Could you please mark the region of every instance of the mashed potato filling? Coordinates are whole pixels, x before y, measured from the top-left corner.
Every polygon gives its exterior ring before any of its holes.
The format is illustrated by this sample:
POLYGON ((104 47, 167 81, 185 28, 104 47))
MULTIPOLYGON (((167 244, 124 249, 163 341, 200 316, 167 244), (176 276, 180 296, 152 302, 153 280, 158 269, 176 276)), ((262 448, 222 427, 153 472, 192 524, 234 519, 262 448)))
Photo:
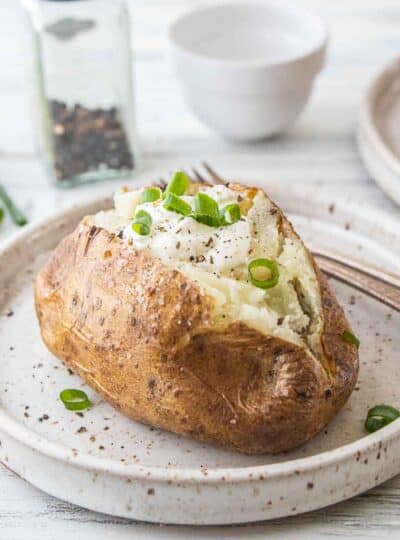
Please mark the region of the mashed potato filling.
MULTIPOLYGON (((222 185, 208 187, 201 187, 201 191, 213 198, 220 207, 230 204, 237 203, 245 208, 238 222, 226 226, 212 227, 198 222, 192 218, 165 209, 161 199, 153 202, 140 203, 140 191, 119 190, 114 197, 115 209, 107 212, 100 212, 93 218, 95 224, 118 234, 133 247, 146 250, 169 266, 178 270, 195 282, 208 294, 215 299, 216 311, 216 324, 225 325, 232 321, 239 320, 266 335, 273 335, 306 348, 324 363, 320 340, 323 323, 319 287, 312 263, 302 243, 294 233, 282 233, 280 223, 281 217, 278 210, 262 191, 256 191, 247 202, 248 192, 235 190, 222 185), (248 266, 251 261, 258 258, 266 258, 274 261, 278 264, 280 275, 278 284, 271 289, 262 289, 255 286, 249 281, 248 266), (137 210, 145 210, 151 217, 151 229, 148 235, 137 234, 132 228, 133 219, 137 210)), ((181 198, 193 206, 193 195, 186 195, 181 198)))

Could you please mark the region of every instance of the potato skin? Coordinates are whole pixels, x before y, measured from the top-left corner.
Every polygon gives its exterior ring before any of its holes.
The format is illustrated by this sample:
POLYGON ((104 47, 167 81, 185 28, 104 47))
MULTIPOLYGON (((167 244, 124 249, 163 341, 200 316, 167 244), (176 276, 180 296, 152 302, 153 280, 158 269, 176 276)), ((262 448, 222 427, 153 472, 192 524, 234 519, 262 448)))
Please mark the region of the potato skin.
POLYGON ((349 326, 342 310, 320 271, 316 267, 325 319, 322 341, 324 349, 333 366, 331 376, 327 375, 321 364, 303 349, 279 338, 264 335, 238 321, 222 329, 213 327, 213 299, 178 271, 169 268, 147 253, 128 246, 113 234, 83 222, 60 243, 36 279, 35 302, 43 340, 51 352, 64 361, 115 407, 133 419, 205 442, 250 454, 279 452, 289 450, 307 441, 322 429, 345 402, 354 387, 358 370, 358 357, 356 348, 343 340, 341 335, 349 326))

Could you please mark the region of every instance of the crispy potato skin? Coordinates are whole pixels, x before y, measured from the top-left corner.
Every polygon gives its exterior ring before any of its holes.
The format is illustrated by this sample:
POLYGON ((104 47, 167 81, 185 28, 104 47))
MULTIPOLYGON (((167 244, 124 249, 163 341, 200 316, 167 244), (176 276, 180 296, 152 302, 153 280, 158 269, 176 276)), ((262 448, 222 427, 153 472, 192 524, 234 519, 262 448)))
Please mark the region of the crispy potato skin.
MULTIPOLYGON (((212 326, 213 299, 203 293, 199 287, 177 271, 167 267, 144 251, 136 251, 109 232, 81 222, 75 231, 60 243, 36 279, 35 302, 43 340, 51 352, 64 361, 114 406, 133 419, 206 442, 246 453, 274 453, 291 449, 310 439, 324 427, 346 401, 354 386, 358 370, 358 357, 356 348, 343 340, 341 335, 349 326, 342 310, 321 272, 316 267, 325 319, 325 328, 321 338, 325 352, 334 370, 329 377, 318 361, 300 347, 272 336, 266 336, 237 321, 220 331, 212 326)), ((282 213, 286 228, 291 226, 282 213)))

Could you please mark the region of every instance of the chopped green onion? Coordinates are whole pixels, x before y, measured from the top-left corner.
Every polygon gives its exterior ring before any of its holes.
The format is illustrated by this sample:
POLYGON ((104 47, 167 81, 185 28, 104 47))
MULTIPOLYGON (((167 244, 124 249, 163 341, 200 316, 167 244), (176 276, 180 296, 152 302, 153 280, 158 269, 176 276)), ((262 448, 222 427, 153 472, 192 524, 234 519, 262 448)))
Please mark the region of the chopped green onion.
POLYGON ((143 190, 140 197, 140 203, 144 203, 151 202, 158 200, 161 198, 161 192, 159 188, 155 187, 151 187, 143 190))
POLYGON ((138 234, 142 236, 146 236, 150 233, 150 229, 152 221, 151 215, 144 210, 141 209, 136 212, 134 220, 132 224, 132 230, 138 234))
POLYGON ((192 217, 197 221, 206 225, 214 227, 219 227, 221 224, 221 219, 219 210, 217 202, 212 198, 206 194, 201 192, 197 192, 194 198, 194 212, 192 217))
POLYGON ((0 224, 3 221, 5 213, 4 214, 4 210, 1 206, 0 209, 0 224))
POLYGON ((29 222, 25 216, 14 203, 2 185, 0 185, 0 199, 4 204, 8 211, 14 223, 19 226, 24 226, 29 222))
POLYGON ((168 193, 166 196, 163 207, 166 209, 184 215, 189 215, 192 211, 191 205, 176 195, 172 193, 168 193))
POLYGON ((400 416, 400 411, 393 407, 388 405, 378 405, 373 407, 368 411, 367 416, 369 417, 378 416, 382 416, 390 418, 392 421, 396 419, 400 416))
POLYGON ((139 235, 144 236, 146 236, 150 234, 150 227, 144 223, 138 222, 133 222, 132 225, 132 230, 139 235))
POLYGON ((400 411, 391 406, 385 405, 378 405, 369 409, 367 414, 367 418, 365 422, 365 429, 370 433, 374 432, 380 429, 389 424, 395 420, 400 417, 400 411))
POLYGON ((240 207, 237 203, 233 203, 228 205, 224 208, 221 211, 221 217, 224 223, 227 224, 232 224, 237 222, 241 218, 241 214, 240 207))
POLYGON ((221 221, 219 217, 210 216, 205 214, 198 214, 196 213, 191 215, 197 222, 202 223, 211 227, 215 227, 216 228, 220 226, 221 226, 221 221))
POLYGON ((365 428, 367 432, 372 433, 382 428, 386 425, 392 421, 386 422, 386 420, 382 417, 368 417, 365 422, 365 428))
POLYGON ((74 411, 78 411, 86 409, 92 405, 88 397, 84 391, 75 389, 66 389, 61 392, 59 397, 67 409, 74 411))
POLYGON ((173 176, 166 188, 164 195, 171 193, 178 196, 184 195, 189 187, 190 181, 188 177, 185 173, 181 171, 177 171, 173 176))
POLYGON ((208 215, 214 217, 219 217, 219 210, 217 202, 213 198, 202 192, 197 192, 194 198, 194 207, 195 213, 202 215, 208 215))
POLYGON ((278 265, 273 261, 268 259, 261 258, 253 260, 249 263, 248 268, 249 278, 251 283, 255 286, 264 289, 268 289, 276 286, 279 280, 280 275, 278 265), (270 271, 271 276, 266 279, 257 279, 254 274, 254 270, 257 268, 265 268, 270 271))
POLYGON ((345 330, 342 335, 343 339, 349 343, 356 346, 358 349, 360 345, 360 341, 354 334, 347 330, 345 330))
POLYGON ((143 209, 139 209, 136 213, 134 218, 135 222, 137 222, 144 223, 150 227, 152 223, 152 219, 150 214, 144 210, 143 209))

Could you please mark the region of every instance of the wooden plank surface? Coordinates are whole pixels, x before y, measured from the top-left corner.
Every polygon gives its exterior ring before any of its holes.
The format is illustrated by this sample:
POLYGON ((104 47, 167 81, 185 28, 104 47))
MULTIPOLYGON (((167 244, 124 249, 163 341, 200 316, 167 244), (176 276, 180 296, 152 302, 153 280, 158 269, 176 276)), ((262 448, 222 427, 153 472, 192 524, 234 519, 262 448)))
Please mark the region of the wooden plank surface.
MULTIPOLYGON (((223 173, 235 171, 238 176, 271 183, 282 182, 289 190, 292 185, 307 190, 320 190, 328 194, 332 201, 345 198, 355 204, 371 204, 399 218, 400 212, 379 190, 368 176, 359 158, 355 138, 359 107, 371 77, 400 50, 400 6, 397 0, 350 0, 338 2, 315 0, 296 0, 300 4, 320 12, 330 25, 331 37, 327 67, 317 82, 311 102, 297 123, 285 136, 251 145, 228 143, 207 130, 191 114, 182 100, 179 86, 170 71, 166 57, 165 34, 168 22, 183 10, 202 2, 191 0, 131 0, 130 7, 132 12, 138 122, 143 154, 142 174, 166 174, 170 169, 207 159, 223 173)), ((198 528, 147 525, 96 514, 57 500, 33 488, 6 469, 0 467, 0 540, 62 540, 73 537, 89 540, 109 537, 113 539, 154 539, 214 538, 229 539, 294 538, 298 539, 355 538, 381 539, 400 536, 400 476, 355 499, 316 512, 279 521, 242 527, 198 528)), ((33 221, 83 199, 110 192, 116 184, 105 184, 67 191, 59 191, 49 186, 35 152, 34 136, 30 125, 28 68, 30 56, 21 8, 16 0, 0 0, 0 178, 33 221)), ((0 239, 5 238, 15 229, 8 221, 0 230, 0 239)))

